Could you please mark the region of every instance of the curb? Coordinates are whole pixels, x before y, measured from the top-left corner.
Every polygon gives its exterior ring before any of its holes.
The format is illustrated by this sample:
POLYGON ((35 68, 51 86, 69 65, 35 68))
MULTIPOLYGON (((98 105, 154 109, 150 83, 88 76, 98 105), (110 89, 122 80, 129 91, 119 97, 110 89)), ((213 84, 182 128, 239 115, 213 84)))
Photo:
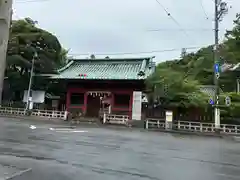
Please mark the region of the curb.
POLYGON ((158 131, 168 133, 176 134, 189 135, 201 136, 210 137, 214 137, 220 138, 224 137, 220 134, 210 133, 206 133, 194 132, 188 131, 172 130, 155 130, 153 131, 158 131))
POLYGON ((173 130, 157 129, 151 129, 147 131, 149 131, 162 132, 167 133, 187 135, 201 136, 204 137, 211 137, 222 138, 222 139, 238 141, 240 142, 240 135, 229 134, 225 134, 219 133, 221 134, 213 133, 207 133, 193 132, 189 131, 173 130))

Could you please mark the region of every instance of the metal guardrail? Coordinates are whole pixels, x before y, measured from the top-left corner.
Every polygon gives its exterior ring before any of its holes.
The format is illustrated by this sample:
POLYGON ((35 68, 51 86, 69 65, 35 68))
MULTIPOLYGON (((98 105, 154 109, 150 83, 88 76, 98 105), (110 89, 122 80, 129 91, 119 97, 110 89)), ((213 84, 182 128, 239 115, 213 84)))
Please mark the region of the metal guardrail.
POLYGON ((104 113, 103 118, 103 124, 119 124, 128 125, 129 120, 129 116, 127 115, 120 115, 108 114, 104 113))
MULTIPOLYGON (((30 116, 41 117, 55 119, 61 119, 66 120, 68 112, 66 111, 60 111, 44 110, 33 109, 30 116)), ((8 115, 21 116, 25 116, 26 114, 26 110, 23 108, 18 108, 4 107, 0 107, 0 115, 8 115)))
MULTIPOLYGON (((178 122, 174 122, 172 126, 174 129, 181 130, 196 132, 208 133, 212 133, 217 131, 215 130, 220 130, 220 132, 225 134, 240 135, 240 125, 221 124, 219 129, 216 129, 214 123, 204 123, 198 122, 180 121, 176 121, 178 122)), ((146 129, 165 129, 165 120, 163 119, 147 119, 146 122, 146 129)))

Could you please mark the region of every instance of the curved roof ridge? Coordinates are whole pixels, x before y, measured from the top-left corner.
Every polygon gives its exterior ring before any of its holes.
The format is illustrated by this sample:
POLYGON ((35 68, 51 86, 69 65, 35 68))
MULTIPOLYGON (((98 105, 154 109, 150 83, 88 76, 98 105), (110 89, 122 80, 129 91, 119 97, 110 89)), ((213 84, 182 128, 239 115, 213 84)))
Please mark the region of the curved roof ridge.
POLYGON ((72 61, 72 60, 63 67, 58 70, 58 74, 59 73, 65 70, 71 66, 75 61, 72 61))
POLYGON ((108 57, 110 58, 95 58, 93 59, 89 58, 83 59, 85 58, 75 59, 71 59, 71 61, 128 61, 132 60, 133 61, 137 61, 150 60, 154 58, 155 57, 144 57, 136 58, 138 57, 130 58, 114 58, 108 57))

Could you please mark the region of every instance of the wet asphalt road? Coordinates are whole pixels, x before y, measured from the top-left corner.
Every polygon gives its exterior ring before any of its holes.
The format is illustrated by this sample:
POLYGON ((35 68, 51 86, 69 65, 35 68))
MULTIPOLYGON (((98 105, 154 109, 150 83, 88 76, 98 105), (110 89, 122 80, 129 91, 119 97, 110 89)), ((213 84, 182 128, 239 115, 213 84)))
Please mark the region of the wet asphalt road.
POLYGON ((120 129, 116 130, 103 128, 81 128, 77 129, 88 132, 60 132, 48 130, 57 125, 33 123, 37 128, 32 130, 28 127, 32 124, 28 121, 19 121, 0 118, 0 165, 18 168, 20 170, 31 168, 32 170, 12 179, 14 180, 124 180, 209 180, 240 180, 240 143, 217 138, 174 135, 155 132, 141 132, 138 130, 127 130, 120 129))

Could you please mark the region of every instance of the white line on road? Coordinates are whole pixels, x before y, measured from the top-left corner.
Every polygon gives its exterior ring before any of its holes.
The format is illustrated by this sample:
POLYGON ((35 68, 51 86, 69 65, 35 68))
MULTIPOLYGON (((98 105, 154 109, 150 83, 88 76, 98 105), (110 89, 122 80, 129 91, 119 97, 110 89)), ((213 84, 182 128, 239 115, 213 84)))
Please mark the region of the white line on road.
POLYGON ((5 180, 9 180, 21 175, 24 173, 28 172, 32 170, 32 168, 27 169, 22 171, 20 171, 16 173, 11 176, 5 178, 5 180))
POLYGON ((55 128, 57 129, 53 128, 49 128, 49 130, 57 132, 63 132, 76 133, 84 133, 89 131, 80 130, 76 130, 63 128, 55 128))
POLYGON ((30 129, 36 129, 36 126, 32 125, 31 124, 30 129))
MULTIPOLYGON (((49 128, 49 130, 57 132, 62 132, 77 133, 84 133, 89 131, 79 130, 75 130, 71 128, 49 128)), ((33 129, 37 129, 37 127, 33 125, 29 125, 31 126, 28 128, 33 129)))
POLYGON ((89 132, 87 131, 71 131, 74 132, 82 132, 80 133, 89 132))
POLYGON ((60 130, 55 130, 55 132, 68 133, 84 133, 89 131, 72 131, 68 130, 70 131, 60 130))

